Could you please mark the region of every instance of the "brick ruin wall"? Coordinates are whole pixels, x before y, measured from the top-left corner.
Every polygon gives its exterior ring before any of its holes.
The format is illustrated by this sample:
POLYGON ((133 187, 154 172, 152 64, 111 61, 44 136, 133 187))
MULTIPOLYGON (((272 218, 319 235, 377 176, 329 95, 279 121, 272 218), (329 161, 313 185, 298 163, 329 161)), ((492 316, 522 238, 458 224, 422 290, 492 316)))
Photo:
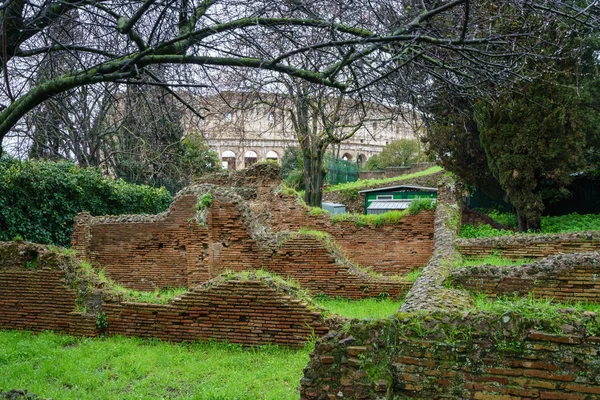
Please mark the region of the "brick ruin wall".
POLYGON ((450 278, 453 284, 468 290, 482 292, 491 296, 516 294, 525 295, 530 293, 536 298, 542 298, 551 299, 558 302, 573 301, 587 301, 593 303, 600 303, 600 252, 595 252, 553 255, 528 265, 518 266, 499 267, 490 265, 462 268, 453 272, 450 278))
POLYGON ((47 269, 43 269, 39 271, 7 271, 0 270, 0 329, 12 329, 38 331, 53 330, 70 334, 86 336, 92 336, 96 335, 95 322, 95 317, 88 317, 82 312, 77 311, 75 307, 77 297, 76 291, 65 284, 64 277, 64 272, 47 269))
MULTIPOLYGON (((441 190, 436 213, 436 247, 432 258, 409 292, 399 312, 389 318, 376 321, 353 321, 341 330, 330 333, 318 341, 301 380, 301 399, 441 399, 468 399, 501 400, 524 399, 600 399, 600 316, 596 313, 565 309, 557 322, 506 311, 502 316, 474 310, 467 291, 451 288, 443 283, 455 274, 448 266, 456 254, 453 228, 461 224, 452 211, 453 198, 446 199, 441 190)), ((563 267, 565 276, 574 277, 584 264, 596 269, 598 254, 557 255, 564 258, 560 268, 556 262, 551 268, 540 261, 535 270, 522 271, 523 275, 535 273, 539 280, 544 271, 548 280, 563 267), (588 258, 576 262, 573 257, 588 258)), ((572 283, 574 293, 583 288, 580 282, 572 283)), ((593 293, 594 287, 589 286, 589 293, 593 293)), ((495 276, 505 272, 496 270, 495 276)), ((465 270, 465 279, 470 273, 465 270)))
POLYGON ((566 334, 551 334, 535 331, 533 324, 525 322, 515 315, 496 317, 481 315, 456 316, 451 314, 420 316, 419 330, 403 329, 408 322, 401 319, 395 324, 389 321, 380 321, 374 324, 356 323, 347 330, 331 333, 318 342, 301 382, 301 399, 330 399, 334 398, 355 399, 389 399, 406 398, 427 400, 436 399, 478 399, 487 400, 554 399, 587 400, 600 398, 600 336, 586 336, 585 332, 566 334))
POLYGON ((582 233, 560 234, 533 235, 521 234, 510 236, 488 238, 466 239, 459 239, 457 242, 457 249, 464 257, 484 257, 494 253, 500 253, 502 257, 515 259, 520 258, 542 258, 554 254, 563 253, 586 252, 600 250, 600 233, 596 232, 586 232, 582 233))
MULTIPOLYGON (((99 298, 99 308, 95 314, 77 307, 78 293, 67 281, 73 277, 67 277, 66 271, 44 267, 38 270, 30 269, 24 264, 0 268, 0 329, 17 329, 37 331, 52 330, 80 336, 115 335, 154 337, 171 341, 214 340, 227 341, 249 345, 276 344, 295 347, 301 346, 314 335, 325 335, 329 330, 320 312, 310 307, 288 290, 278 290, 278 286, 267 279, 229 280, 212 281, 189 292, 168 304, 155 304, 123 302, 113 296, 99 298), (98 312, 106 313, 108 328, 102 331, 96 328, 98 312)), ((81 281, 75 284, 88 287, 89 282, 81 281)))
POLYGON ((230 280, 218 284, 205 290, 199 288, 185 294, 168 305, 133 303, 105 304, 102 309, 106 312, 108 323, 107 334, 155 338, 172 341, 218 340, 249 345, 276 344, 294 347, 301 347, 314 335, 320 336, 328 333, 328 328, 320 312, 311 310, 302 301, 283 294, 259 280, 250 280, 246 281, 230 280))
MULTIPOLYGON (((304 287, 316 293, 353 298, 376 296, 383 292, 395 297, 404 295, 411 283, 385 277, 381 279, 365 274, 348 272, 348 266, 340 262, 321 240, 304 234, 274 246, 266 246, 253 239, 237 205, 232 202, 214 201, 207 216, 206 226, 202 226, 195 221, 197 194, 178 195, 167 214, 154 217, 149 221, 144 217, 133 216, 115 217, 98 217, 80 216, 74 221, 73 246, 86 259, 105 270, 111 278, 127 287, 140 290, 150 290, 166 287, 192 287, 216 276, 227 268, 236 271, 263 268, 299 282, 304 287)), ((352 222, 332 224, 326 217, 309 217, 303 206, 297 206, 292 199, 284 196, 273 198, 270 207, 271 225, 275 231, 294 230, 304 227, 329 232, 348 258, 356 263, 374 265, 374 272, 400 273, 409 271, 426 263, 431 253, 433 215, 429 212, 423 212, 415 216, 407 216, 398 224, 378 228, 358 227, 352 222)))
POLYGON ((353 261, 362 265, 373 266, 374 270, 385 275, 402 275, 427 264, 433 252, 433 234, 434 212, 421 212, 416 215, 407 215, 397 223, 385 225, 379 227, 367 226, 357 226, 354 222, 344 221, 333 223, 328 216, 311 216, 304 206, 296 203, 294 199, 288 196, 279 194, 273 197, 270 208, 272 216, 272 226, 275 231, 290 230, 297 230, 301 228, 320 230, 330 234, 348 257, 353 261))

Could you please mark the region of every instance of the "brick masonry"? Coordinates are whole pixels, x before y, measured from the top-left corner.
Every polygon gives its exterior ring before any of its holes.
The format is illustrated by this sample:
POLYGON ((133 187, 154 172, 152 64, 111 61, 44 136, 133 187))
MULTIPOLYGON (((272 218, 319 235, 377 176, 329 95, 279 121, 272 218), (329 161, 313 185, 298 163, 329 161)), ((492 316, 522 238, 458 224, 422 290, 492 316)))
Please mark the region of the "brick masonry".
POLYGON ((13 329, 37 331, 53 330, 76 335, 92 336, 96 335, 95 324, 95 316, 86 316, 83 312, 77 311, 75 307, 77 297, 76 290, 65 285, 64 272, 45 268, 38 271, 12 271, 0 270, 0 329, 13 329))
POLYGON ((301 382, 301 399, 390 399, 394 398, 428 399, 471 399, 494 400, 539 399, 600 399, 600 337, 589 337, 582 331, 565 334, 552 334, 536 331, 533 323, 527 322, 517 315, 494 317, 487 315, 461 315, 442 313, 419 317, 420 321, 401 318, 396 324, 387 319, 376 323, 355 323, 347 330, 331 333, 318 342, 301 382))
POLYGON ((260 280, 231 280, 222 282, 205 289, 201 287, 187 293, 170 304, 166 305, 134 303, 105 304, 103 308, 108 318, 108 329, 106 334, 157 338, 172 341, 216 340, 249 345, 276 344, 300 348, 313 335, 321 336, 328 332, 328 328, 320 312, 311 309, 300 299, 283 294, 273 287, 260 280))
POLYGON ((501 267, 489 265, 463 268, 453 272, 450 278, 453 284, 469 290, 483 292, 492 296, 515 293, 525 295, 531 293, 534 297, 552 299, 559 302, 569 301, 588 301, 594 303, 600 303, 600 252, 595 252, 553 255, 528 265, 519 266, 501 267))
MULTIPOLYGON (((199 193, 184 193, 178 196, 165 214, 149 218, 132 216, 110 217, 93 217, 83 214, 77 217, 74 225, 73 246, 83 257, 104 270, 112 279, 130 288, 144 290, 167 287, 192 287, 207 281, 227 269, 235 271, 263 268, 299 282, 304 287, 316 293, 353 298, 376 296, 384 292, 395 297, 403 295, 412 284, 406 281, 360 273, 359 269, 350 269, 347 264, 362 264, 373 265, 373 271, 386 274, 407 272, 426 263, 431 254, 433 213, 423 212, 415 216, 408 216, 398 223, 380 228, 358 227, 352 222, 333 224, 325 217, 310 217, 303 206, 296 205, 293 199, 282 195, 272 195, 269 205, 267 227, 279 232, 305 227, 328 232, 344 254, 334 254, 320 239, 310 236, 272 243, 255 238, 247 220, 257 218, 255 214, 245 216, 239 201, 229 200, 224 195, 213 201, 203 226, 197 222, 195 206, 199 193)), ((244 195, 250 199, 265 192, 263 187, 246 191, 244 195)), ((217 193, 219 188, 211 187, 203 189, 217 193)))
POLYGON ((234 275, 230 279, 218 278, 194 289, 168 304, 155 304, 124 302, 110 293, 110 286, 99 289, 98 302, 99 308, 92 313, 90 309, 82 309, 81 289, 96 285, 78 272, 79 264, 76 260, 71 260, 71 264, 37 269, 29 264, 13 263, 9 266, 3 265, 0 269, 0 329, 17 329, 37 331, 50 330, 76 335, 95 336, 100 334, 151 337, 172 341, 215 340, 251 345, 274 344, 296 347, 303 345, 313 335, 321 336, 328 332, 328 327, 319 310, 310 306, 298 296, 297 291, 268 277, 252 276, 242 279, 234 275), (101 331, 96 328, 97 315, 107 315, 108 328, 101 331))
POLYGON ((429 211, 406 216, 397 223, 379 227, 369 226, 357 226, 354 222, 348 221, 332 223, 328 216, 311 216, 304 206, 296 203, 293 198, 279 194, 272 199, 270 211, 272 215, 271 223, 275 231, 290 230, 296 230, 302 228, 321 230, 330 234, 348 257, 353 261, 362 265, 373 266, 375 271, 388 275, 406 274, 416 268, 426 266, 433 252, 434 213, 429 211))
POLYGON ((493 253, 500 253, 503 257, 516 259, 517 258, 542 258, 552 254, 565 253, 584 252, 600 250, 600 232, 584 232, 582 233, 537 235, 523 234, 491 238, 461 239, 457 240, 457 248, 462 255, 468 257, 484 257, 493 253))

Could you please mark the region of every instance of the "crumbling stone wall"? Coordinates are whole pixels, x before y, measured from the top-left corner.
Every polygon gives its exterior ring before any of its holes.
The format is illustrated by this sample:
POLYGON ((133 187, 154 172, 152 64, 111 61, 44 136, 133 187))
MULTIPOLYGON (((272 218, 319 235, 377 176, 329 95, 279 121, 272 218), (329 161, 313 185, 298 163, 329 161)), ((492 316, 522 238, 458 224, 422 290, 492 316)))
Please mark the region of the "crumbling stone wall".
POLYGON ((396 298, 402 296, 411 287, 409 282, 363 273, 341 253, 337 254, 320 239, 313 236, 289 240, 289 233, 272 234, 268 226, 261 224, 247 201, 257 196, 254 188, 229 189, 202 184, 178 195, 170 209, 163 216, 137 217, 91 217, 84 215, 78 218, 74 235, 74 246, 82 251, 91 262, 103 269, 112 279, 130 288, 145 290, 168 286, 190 287, 208 280, 227 270, 238 271, 263 268, 299 282, 314 293, 351 298, 364 298, 385 293, 396 298), (212 203, 200 218, 195 207, 199 197, 211 192, 212 203))
POLYGON ((357 226, 354 222, 346 221, 332 223, 329 216, 311 216, 305 206, 297 203, 293 197, 279 194, 272 198, 270 209, 273 231, 295 230, 302 228, 319 230, 329 233, 335 240, 349 258, 358 264, 372 266, 375 271, 387 275, 401 275, 428 264, 433 251, 434 212, 424 211, 416 215, 407 215, 397 223, 377 227, 371 226, 357 226))
POLYGON ((457 249, 464 257, 484 257, 494 253, 500 253, 502 257, 511 258, 542 258, 552 254, 565 253, 584 252, 600 250, 600 232, 583 232, 563 234, 543 234, 539 235, 523 234, 519 234, 512 236, 505 236, 489 238, 463 239, 457 239, 457 249))
MULTIPOLYGON (((354 323, 344 330, 331 333, 319 340, 301 381, 301 399, 399 399, 406 398, 427 400, 436 399, 594 399, 600 398, 600 361, 600 337, 591 335, 584 329, 566 325, 569 334, 538 332, 534 323, 514 314, 499 316, 480 314, 455 314, 442 312, 424 315, 398 314, 395 319, 354 323)), ((588 317, 591 324, 598 324, 598 316, 594 314, 588 317)))
POLYGON ((588 301, 594 303, 600 303, 600 252, 594 252, 553 255, 535 262, 529 265, 502 267, 490 265, 462 268, 451 273, 450 280, 455 285, 474 291, 480 291, 492 296, 503 294, 517 294, 524 295, 531 293, 534 297, 552 299, 559 302, 570 301, 588 301))
POLYGON ((106 282, 100 284, 93 272, 84 272, 79 262, 72 256, 58 254, 44 246, 30 244, 0 243, 0 329, 19 329, 36 331, 51 330, 77 335, 96 336, 100 334, 151 337, 174 341, 185 341, 208 339, 253 345, 274 344, 296 347, 301 346, 314 335, 325 335, 329 328, 320 310, 301 297, 298 290, 268 276, 253 275, 214 279, 192 290, 168 304, 153 304, 124 302, 106 282), (34 252, 41 254, 41 266, 27 259, 34 252), (98 321, 106 321, 108 326, 97 326, 98 321), (22 255, 10 259, 9 254, 22 255), (87 291, 93 291, 93 300, 87 291))

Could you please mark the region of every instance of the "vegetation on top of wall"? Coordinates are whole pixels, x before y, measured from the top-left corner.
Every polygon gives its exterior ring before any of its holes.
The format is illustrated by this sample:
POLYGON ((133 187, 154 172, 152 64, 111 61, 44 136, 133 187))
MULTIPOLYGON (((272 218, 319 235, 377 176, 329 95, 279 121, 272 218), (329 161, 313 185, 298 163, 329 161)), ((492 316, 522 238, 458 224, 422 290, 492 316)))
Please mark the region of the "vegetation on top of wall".
POLYGON ((347 221, 353 222, 358 226, 371 226, 380 227, 387 224, 394 224, 399 222, 407 215, 415 215, 422 211, 431 211, 436 209, 436 202, 431 199, 415 199, 411 204, 408 209, 400 211, 396 210, 389 211, 382 214, 362 214, 354 213, 334 214, 330 216, 332 223, 347 221))
POLYGON ((128 302, 156 304, 167 304, 172 302, 184 294, 188 292, 188 288, 170 288, 158 289, 150 292, 127 289, 119 286, 118 289, 114 287, 113 288, 123 295, 122 300, 128 302))
MULTIPOLYGON (((600 231, 600 214, 589 214, 581 215, 576 213, 560 216, 548 216, 542 217, 541 224, 541 232, 527 232, 527 234, 562 233, 589 231, 600 231)), ((483 224, 476 227, 466 224, 461 227, 460 237, 467 238, 476 238, 517 235, 515 231, 496 229, 487 224, 483 224)), ((489 215, 499 222, 503 221, 510 222, 512 214, 489 213, 489 215), (496 219, 499 215, 501 217, 496 219)))
POLYGON ((196 204, 196 210, 203 210, 211 207, 213 201, 212 194, 211 192, 207 192, 205 193, 199 197, 198 201, 196 204))
POLYGON ((158 189, 147 186, 129 184, 122 180, 115 180, 104 177, 99 169, 89 168, 81 168, 70 162, 30 161, 21 161, 3 156, 0 160, 0 240, 12 240, 17 237, 34 242, 64 246, 70 245, 74 215, 82 211, 86 211, 93 215, 139 214, 145 213, 156 214, 166 210, 172 201, 172 197, 165 188, 158 189))
POLYGON ((331 219, 332 223, 348 221, 353 222, 357 226, 370 226, 380 227, 387 224, 394 224, 402 220, 405 216, 409 214, 409 210, 398 211, 394 210, 381 214, 372 214, 364 215, 366 214, 348 213, 331 215, 331 219))
POLYGON ((534 261, 533 259, 525 258, 514 259, 502 257, 501 255, 497 254, 492 254, 485 257, 473 257, 475 258, 467 257, 462 257, 458 259, 453 260, 450 265, 454 268, 458 268, 467 267, 487 265, 498 266, 518 266, 532 263, 534 261))
POLYGON ((359 190, 364 190, 392 183, 404 181, 423 176, 434 174, 443 171, 441 167, 436 166, 411 174, 388 178, 380 179, 372 179, 360 180, 353 182, 344 183, 330 186, 325 189, 326 192, 339 191, 348 193, 353 192, 358 193, 359 190))
POLYGON ((555 302, 551 299, 537 299, 532 296, 499 296, 491 298, 481 293, 472 293, 474 311, 489 313, 498 316, 504 316, 512 314, 520 315, 524 320, 533 324, 535 329, 542 331, 560 334, 566 333, 584 328, 587 336, 600 336, 600 304, 596 304, 584 302, 569 302, 561 303, 555 302))

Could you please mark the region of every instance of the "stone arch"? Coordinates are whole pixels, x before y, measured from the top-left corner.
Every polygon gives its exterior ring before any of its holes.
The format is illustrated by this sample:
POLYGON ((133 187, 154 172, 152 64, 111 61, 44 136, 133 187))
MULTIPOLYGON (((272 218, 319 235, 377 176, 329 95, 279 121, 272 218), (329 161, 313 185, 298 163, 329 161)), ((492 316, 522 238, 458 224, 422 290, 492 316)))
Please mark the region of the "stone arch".
POLYGON ((244 154, 244 168, 247 168, 254 164, 258 161, 258 156, 257 152, 251 150, 247 150, 244 154))
POLYGON ((357 158, 357 163, 358 161, 359 166, 363 167, 365 164, 367 160, 367 156, 366 155, 361 153, 362 154, 359 154, 357 158))
POLYGON ((352 161, 353 159, 353 155, 347 152, 343 154, 342 158, 343 160, 352 161))
POLYGON ((279 155, 276 151, 270 150, 269 150, 266 155, 266 160, 278 161, 279 163, 279 155))
POLYGON ((235 170, 236 168, 236 155, 233 151, 227 150, 222 152, 221 157, 221 164, 223 169, 231 170, 235 170))

